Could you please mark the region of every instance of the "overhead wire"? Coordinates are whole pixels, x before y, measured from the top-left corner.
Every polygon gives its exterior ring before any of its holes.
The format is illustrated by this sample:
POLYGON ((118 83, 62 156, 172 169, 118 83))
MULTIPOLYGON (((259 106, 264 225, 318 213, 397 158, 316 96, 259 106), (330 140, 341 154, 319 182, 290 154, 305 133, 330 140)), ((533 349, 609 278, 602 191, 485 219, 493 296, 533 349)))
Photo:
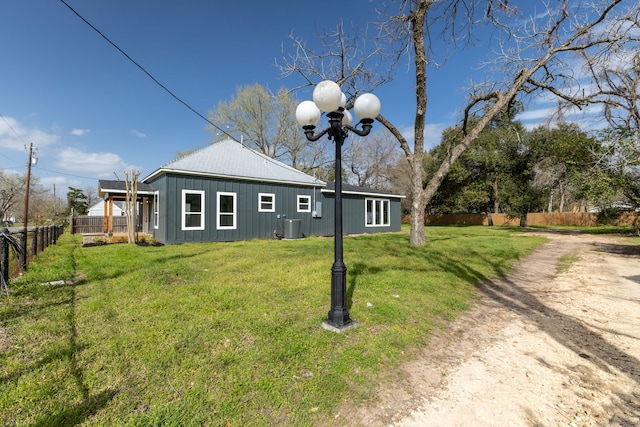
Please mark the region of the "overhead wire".
POLYGON ((32 166, 36 169, 44 171, 68 176, 77 178, 93 180, 97 180, 99 178, 93 177, 89 177, 71 174, 52 170, 43 168, 38 166, 32 166))
MULTIPOLYGON (((11 131, 26 145, 27 143, 22 137, 13 127, 5 117, 1 114, 0 113, 0 118, 4 121, 11 131)), ((22 163, 15 160, 10 158, 4 154, 0 153, 1 156, 17 164, 21 164, 22 163)), ((8 169, 10 168, 5 168, 8 169)))
MULTIPOLYGON (((40 170, 57 174, 64 175, 77 178, 95 180, 95 177, 90 177, 75 175, 43 168, 35 165, 33 167, 40 170)), ((18 133, 6 119, 1 113, 0 117, 17 137, 19 139, 26 144, 27 144, 26 140, 18 133)), ((0 156, 4 157, 9 160, 15 163, 21 164, 21 162, 16 161, 8 157, 0 152, 0 156)), ((19 167, 17 165, 16 167, 6 168, 2 169, 11 169, 19 167)))
POLYGON ((207 118, 186 102, 175 94, 163 84, 159 81, 148 71, 141 65, 137 62, 115 43, 104 34, 67 3, 63 0, 60 0, 64 5, 80 19, 102 37, 106 41, 110 44, 122 54, 131 62, 143 72, 155 83, 176 100, 216 129, 228 136, 229 138, 239 142, 239 141, 230 134, 207 118))

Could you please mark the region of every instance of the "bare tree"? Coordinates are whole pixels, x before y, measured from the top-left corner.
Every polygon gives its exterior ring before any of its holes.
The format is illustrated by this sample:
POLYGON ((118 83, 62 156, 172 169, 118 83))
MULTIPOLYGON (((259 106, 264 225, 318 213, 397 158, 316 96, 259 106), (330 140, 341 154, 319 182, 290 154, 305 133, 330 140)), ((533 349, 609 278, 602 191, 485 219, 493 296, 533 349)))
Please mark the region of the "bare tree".
POLYGON ((346 175, 352 177, 355 185, 383 190, 389 190, 392 188, 390 175, 396 164, 399 156, 396 143, 395 138, 387 132, 383 131, 379 131, 367 137, 355 137, 345 151, 343 156, 346 169, 346 175))
MULTIPOLYGON (((604 116, 611 128, 616 131, 608 136, 617 135, 611 141, 609 153, 618 166, 622 168, 632 167, 640 165, 640 55, 637 44, 638 38, 634 46, 615 53, 614 59, 595 57, 584 52, 582 56, 589 78, 586 82, 586 93, 585 98, 591 103, 603 105, 604 116)), ((637 31, 638 21, 635 25, 636 37, 640 36, 637 31)))
POLYGON ((5 172, 0 170, 0 220, 6 219, 13 214, 17 213, 16 208, 21 205, 22 205, 26 184, 26 177, 23 175, 5 172))
POLYGON ((345 30, 344 23, 340 23, 334 29, 317 33, 322 47, 318 49, 310 48, 304 40, 291 33, 290 37, 293 47, 292 52, 288 54, 283 51, 282 61, 275 63, 284 77, 296 76, 301 78, 302 83, 293 89, 294 91, 306 87, 312 86, 325 79, 331 79, 340 85, 343 92, 347 97, 347 107, 351 107, 353 102, 360 92, 368 92, 392 80, 392 72, 397 59, 386 55, 386 50, 382 47, 383 41, 378 34, 370 35, 371 28, 366 28, 362 34, 360 28, 352 27, 350 32, 345 30))
POLYGON ((97 191, 95 186, 87 186, 84 190, 84 194, 86 195, 87 201, 88 206, 91 207, 98 201, 97 191))
POLYGON ((126 171, 124 171, 126 193, 125 206, 125 211, 129 244, 136 243, 137 241, 137 221, 136 217, 137 199, 137 185, 140 172, 135 170, 131 170, 130 174, 126 171))
MULTIPOLYGON (((454 163, 498 114, 510 108, 522 97, 543 91, 547 91, 579 108, 590 103, 589 97, 573 91, 579 79, 573 66, 576 58, 586 52, 592 58, 604 63, 615 52, 619 52, 635 40, 633 35, 638 33, 638 5, 626 5, 624 0, 595 0, 576 4, 567 0, 554 2, 538 1, 529 4, 543 7, 544 13, 523 19, 520 11, 508 5, 508 0, 450 0, 446 1, 426 0, 404 0, 387 5, 386 12, 398 6, 398 12, 388 16, 381 26, 381 33, 387 40, 392 53, 384 55, 377 50, 350 50, 338 44, 342 49, 329 51, 324 55, 317 54, 298 41, 292 65, 284 68, 285 72, 301 74, 310 83, 317 77, 330 78, 347 87, 347 91, 359 92, 349 84, 358 85, 362 82, 356 76, 365 73, 364 83, 370 82, 370 86, 388 81, 388 69, 372 72, 381 78, 369 78, 366 66, 373 57, 382 58, 392 65, 404 54, 412 56, 416 77, 415 93, 416 103, 413 146, 391 122, 381 115, 376 118, 396 137, 409 164, 412 189, 411 222, 411 245, 423 245, 426 241, 424 231, 424 211, 454 163), (433 176, 427 178, 423 169, 425 123, 427 116, 427 74, 430 66, 435 65, 429 25, 439 20, 448 23, 446 38, 454 43, 472 41, 475 26, 483 23, 494 27, 493 36, 497 41, 493 58, 486 66, 492 66, 496 80, 480 82, 472 86, 462 119, 463 137, 451 150, 433 176), (315 75, 305 65, 314 60, 315 75), (296 59, 302 65, 296 66, 296 59), (360 56, 361 61, 353 61, 360 56)), ((349 39, 343 35, 337 39, 346 43, 349 39)))
MULTIPOLYGON (((210 111, 209 115, 214 122, 226 125, 230 131, 226 134, 214 134, 214 141, 219 140, 233 134, 235 139, 240 140, 248 146, 272 158, 289 163, 293 167, 307 172, 322 165, 325 160, 326 152, 322 144, 312 144, 308 142, 297 125, 294 112, 297 102, 288 90, 282 89, 275 94, 258 84, 250 86, 240 87, 230 101, 221 101, 214 110, 210 111)), ((210 127, 212 133, 218 130, 210 127)))

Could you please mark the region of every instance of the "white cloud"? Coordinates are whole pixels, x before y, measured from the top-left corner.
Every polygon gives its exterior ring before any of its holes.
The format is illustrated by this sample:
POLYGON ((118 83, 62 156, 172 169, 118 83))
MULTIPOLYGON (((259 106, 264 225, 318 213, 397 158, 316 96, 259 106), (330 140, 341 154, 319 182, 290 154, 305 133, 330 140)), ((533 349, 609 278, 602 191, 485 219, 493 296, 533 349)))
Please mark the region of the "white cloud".
POLYGON ((89 173, 94 176, 103 177, 112 176, 113 172, 120 173, 125 170, 136 169, 140 169, 134 166, 126 164, 121 157, 116 154, 107 152, 87 153, 76 148, 68 147, 57 153, 57 157, 56 166, 72 172, 83 173, 89 173))
POLYGON ((70 133, 75 136, 83 136, 89 133, 91 131, 88 129, 76 129, 74 128, 70 133))
POLYGON ((144 133, 134 129, 129 132, 135 136, 141 138, 146 138, 147 135, 144 133))
POLYGON ((22 124, 15 119, 3 116, 3 120, 0 118, 0 148, 18 151, 24 151, 26 143, 33 143, 34 147, 41 148, 52 144, 59 141, 60 136, 34 128, 30 128, 22 124))
POLYGON ((557 107, 548 107, 546 108, 541 108, 524 111, 520 113, 516 116, 516 120, 524 122, 529 122, 534 121, 540 123, 548 121, 557 111, 557 107))
POLYGON ((585 107, 581 110, 576 107, 565 108, 560 117, 557 106, 540 108, 524 111, 516 116, 516 120, 522 121, 526 129, 530 130, 542 125, 548 125, 553 123, 561 117, 568 122, 575 122, 585 131, 602 129, 607 126, 604 118, 602 105, 594 104, 585 107))
POLYGON ((61 176, 53 176, 49 177, 44 177, 40 178, 40 185, 46 188, 50 188, 55 185, 57 189, 58 193, 58 197, 64 198, 64 193, 66 195, 67 187, 71 186, 74 187, 78 187, 82 185, 82 181, 77 179, 73 179, 61 176))

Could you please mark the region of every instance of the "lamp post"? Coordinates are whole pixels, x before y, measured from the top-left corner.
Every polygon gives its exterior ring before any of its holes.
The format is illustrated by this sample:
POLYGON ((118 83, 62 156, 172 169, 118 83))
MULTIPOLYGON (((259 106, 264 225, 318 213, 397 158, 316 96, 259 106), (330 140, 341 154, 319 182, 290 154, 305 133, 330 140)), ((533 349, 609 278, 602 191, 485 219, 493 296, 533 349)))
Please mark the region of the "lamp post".
POLYGON ((322 323, 323 328, 333 331, 339 332, 357 325, 349 316, 346 298, 346 285, 347 269, 343 259, 342 187, 341 148, 350 131, 360 136, 365 136, 369 134, 372 127, 373 119, 379 114, 381 105, 379 100, 374 94, 364 94, 358 97, 354 104, 354 112, 359 119, 362 126, 361 130, 351 126, 352 122, 352 117, 349 111, 345 110, 346 98, 338 85, 334 82, 326 80, 317 85, 313 92, 313 101, 304 101, 299 104, 296 110, 296 119, 303 128, 306 138, 310 141, 317 141, 326 134, 329 140, 333 139, 335 146, 335 180, 334 243, 334 262, 331 269, 332 273, 331 286, 331 307, 326 320, 322 323), (313 134, 323 111, 329 119, 329 127, 317 134, 313 134))

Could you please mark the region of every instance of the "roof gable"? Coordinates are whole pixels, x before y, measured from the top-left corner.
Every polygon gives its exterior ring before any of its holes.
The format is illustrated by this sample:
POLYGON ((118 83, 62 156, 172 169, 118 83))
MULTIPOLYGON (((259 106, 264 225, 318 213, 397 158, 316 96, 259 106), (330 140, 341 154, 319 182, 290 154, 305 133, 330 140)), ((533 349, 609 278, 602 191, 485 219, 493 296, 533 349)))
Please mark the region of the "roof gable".
POLYGON ((216 176, 239 179, 290 183, 310 185, 324 185, 324 182, 317 179, 285 164, 260 153, 233 140, 228 139, 210 145, 186 156, 168 163, 164 165, 142 180, 144 182, 155 176, 168 172, 190 174, 216 176))

